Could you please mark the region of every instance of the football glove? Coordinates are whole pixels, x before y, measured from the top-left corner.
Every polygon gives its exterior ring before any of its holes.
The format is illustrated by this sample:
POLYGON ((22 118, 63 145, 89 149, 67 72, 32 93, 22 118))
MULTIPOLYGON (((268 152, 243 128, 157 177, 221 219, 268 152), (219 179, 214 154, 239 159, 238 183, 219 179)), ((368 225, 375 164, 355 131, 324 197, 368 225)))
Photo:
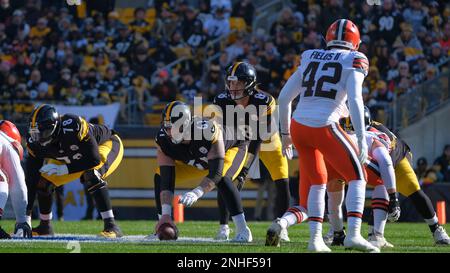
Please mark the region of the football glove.
POLYGON ((22 223, 16 223, 13 237, 22 238, 32 238, 32 230, 28 223, 26 222, 22 223))
POLYGON ((392 193, 388 195, 390 196, 389 197, 388 216, 388 221, 392 222, 396 222, 399 219, 401 212, 399 201, 397 197, 397 193, 392 193))
POLYGON ((201 187, 197 187, 197 188, 182 195, 182 196, 180 199, 179 203, 183 204, 185 206, 189 207, 193 205, 198 199, 202 197, 204 193, 201 187))
POLYGON ((63 164, 64 165, 49 164, 45 164, 47 165, 42 166, 40 170, 41 173, 44 173, 50 176, 51 175, 55 175, 60 176, 65 175, 69 173, 68 170, 67 165, 63 164))
POLYGON ((236 178, 237 182, 238 180, 237 186, 237 188, 240 192, 243 187, 247 176, 248 174, 249 169, 247 167, 243 167, 241 171, 237 177, 236 178))

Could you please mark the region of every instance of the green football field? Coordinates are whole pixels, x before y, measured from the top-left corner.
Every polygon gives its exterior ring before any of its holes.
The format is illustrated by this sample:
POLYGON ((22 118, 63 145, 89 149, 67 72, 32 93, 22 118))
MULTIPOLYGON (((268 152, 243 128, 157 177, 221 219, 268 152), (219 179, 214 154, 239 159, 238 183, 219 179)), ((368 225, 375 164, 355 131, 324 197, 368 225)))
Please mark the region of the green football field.
MULTIPOLYGON (((162 242, 155 239, 151 240, 144 237, 153 229, 155 222, 147 221, 118 221, 126 236, 122 239, 116 240, 107 240, 95 237, 101 230, 103 225, 102 221, 58 222, 54 221, 54 226, 56 237, 49 239, 37 238, 30 240, 0 240, 0 252, 23 253, 67 253, 78 250, 82 253, 126 253, 156 252, 161 253, 173 252, 190 253, 267 253, 272 252, 276 253, 285 252, 293 253, 306 252, 308 237, 308 223, 292 227, 289 231, 291 242, 282 244, 280 248, 264 246, 266 229, 271 222, 249 222, 253 233, 254 242, 249 244, 239 244, 212 240, 218 228, 218 222, 189 221, 178 225, 180 239, 175 242, 162 242)), ((387 225, 385 235, 388 240, 395 245, 394 249, 387 250, 383 248, 382 252, 443 252, 450 253, 450 247, 436 247, 426 223, 395 223, 387 225)), ((13 231, 14 221, 2 221, 2 227, 8 231, 13 231)), ((332 247, 333 252, 350 252, 341 247, 332 247)), ((363 234, 367 234, 367 225, 363 225, 363 234)), ((324 229, 328 229, 328 224, 324 224, 324 229)), ((450 225, 446 225, 447 229, 450 229, 450 225)))

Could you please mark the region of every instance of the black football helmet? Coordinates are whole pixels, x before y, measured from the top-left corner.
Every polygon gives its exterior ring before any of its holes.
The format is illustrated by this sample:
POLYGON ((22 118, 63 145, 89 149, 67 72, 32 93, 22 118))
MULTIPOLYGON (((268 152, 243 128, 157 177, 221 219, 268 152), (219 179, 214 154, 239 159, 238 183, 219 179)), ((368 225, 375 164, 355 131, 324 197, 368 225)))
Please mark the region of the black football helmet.
MULTIPOLYGON (((354 131, 354 128, 351 121, 350 117, 344 117, 339 120, 340 126, 346 131, 354 131)), ((364 122, 366 130, 370 126, 372 122, 370 110, 367 106, 364 106, 364 122)))
POLYGON ((228 95, 231 99, 236 100, 243 98, 247 96, 252 95, 255 89, 256 81, 256 70, 251 64, 244 62, 237 62, 227 68, 225 82, 226 87, 228 95), (231 91, 237 91, 235 90, 230 90, 229 81, 241 81, 245 83, 245 86, 243 91, 243 95, 239 97, 234 97, 231 91))
POLYGON ((34 109, 32 113, 31 112, 29 127, 28 131, 30 135, 33 142, 37 142, 44 146, 56 139, 59 133, 61 125, 60 116, 54 107, 50 105, 46 104, 42 104, 34 109))
POLYGON ((171 141, 175 144, 177 144, 186 139, 186 137, 190 132, 190 126, 192 119, 191 113, 189 105, 186 104, 180 101, 173 101, 166 105, 162 113, 162 123, 161 125, 164 131, 171 137, 171 141))

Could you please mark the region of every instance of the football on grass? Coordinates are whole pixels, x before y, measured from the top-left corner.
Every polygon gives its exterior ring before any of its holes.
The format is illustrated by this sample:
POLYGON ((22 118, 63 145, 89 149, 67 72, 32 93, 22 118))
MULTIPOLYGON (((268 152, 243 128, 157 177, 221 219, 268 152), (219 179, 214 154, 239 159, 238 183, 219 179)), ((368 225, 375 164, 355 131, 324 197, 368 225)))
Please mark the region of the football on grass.
POLYGON ((163 223, 159 228, 157 232, 157 233, 159 240, 177 240, 178 236, 178 232, 177 228, 168 223, 163 223))

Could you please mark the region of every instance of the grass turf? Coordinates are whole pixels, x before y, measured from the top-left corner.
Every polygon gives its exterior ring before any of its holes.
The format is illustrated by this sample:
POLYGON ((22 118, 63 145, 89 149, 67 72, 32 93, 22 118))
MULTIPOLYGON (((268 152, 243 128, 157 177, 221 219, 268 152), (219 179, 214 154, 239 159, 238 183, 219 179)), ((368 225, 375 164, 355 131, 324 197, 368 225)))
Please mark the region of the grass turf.
MULTIPOLYGON (((308 225, 304 224, 292 227, 289 231, 291 242, 282 244, 280 248, 264 246, 266 229, 271 222, 249 222, 253 234, 254 242, 250 244, 239 244, 224 242, 211 243, 207 242, 126 242, 104 243, 80 242, 81 253, 141 253, 145 252, 164 253, 241 253, 294 253, 307 252, 308 232, 308 225)), ((434 242, 428 227, 425 223, 396 223, 387 225, 385 235, 388 240, 396 246, 389 250, 383 249, 382 252, 399 252, 404 253, 408 252, 433 253, 441 252, 450 253, 450 246, 439 247, 434 246, 434 242)), ((69 253, 72 249, 64 242, 40 242, 0 241, 0 252, 19 253, 69 253)), ((85 234, 94 235, 100 233, 104 224, 100 221, 60 222, 54 221, 55 234, 85 234)), ((213 238, 218 228, 217 222, 189 221, 178 225, 181 237, 200 237, 213 238)), ((156 222, 147 221, 118 221, 125 235, 143 235, 150 234, 156 222)), ((13 230, 14 221, 1 221, 2 227, 9 232, 13 230)), ((341 247, 332 247, 333 252, 350 252, 341 247)), ((367 234, 367 225, 363 224, 363 235, 367 234)), ((445 226, 450 230, 450 225, 445 226)))

